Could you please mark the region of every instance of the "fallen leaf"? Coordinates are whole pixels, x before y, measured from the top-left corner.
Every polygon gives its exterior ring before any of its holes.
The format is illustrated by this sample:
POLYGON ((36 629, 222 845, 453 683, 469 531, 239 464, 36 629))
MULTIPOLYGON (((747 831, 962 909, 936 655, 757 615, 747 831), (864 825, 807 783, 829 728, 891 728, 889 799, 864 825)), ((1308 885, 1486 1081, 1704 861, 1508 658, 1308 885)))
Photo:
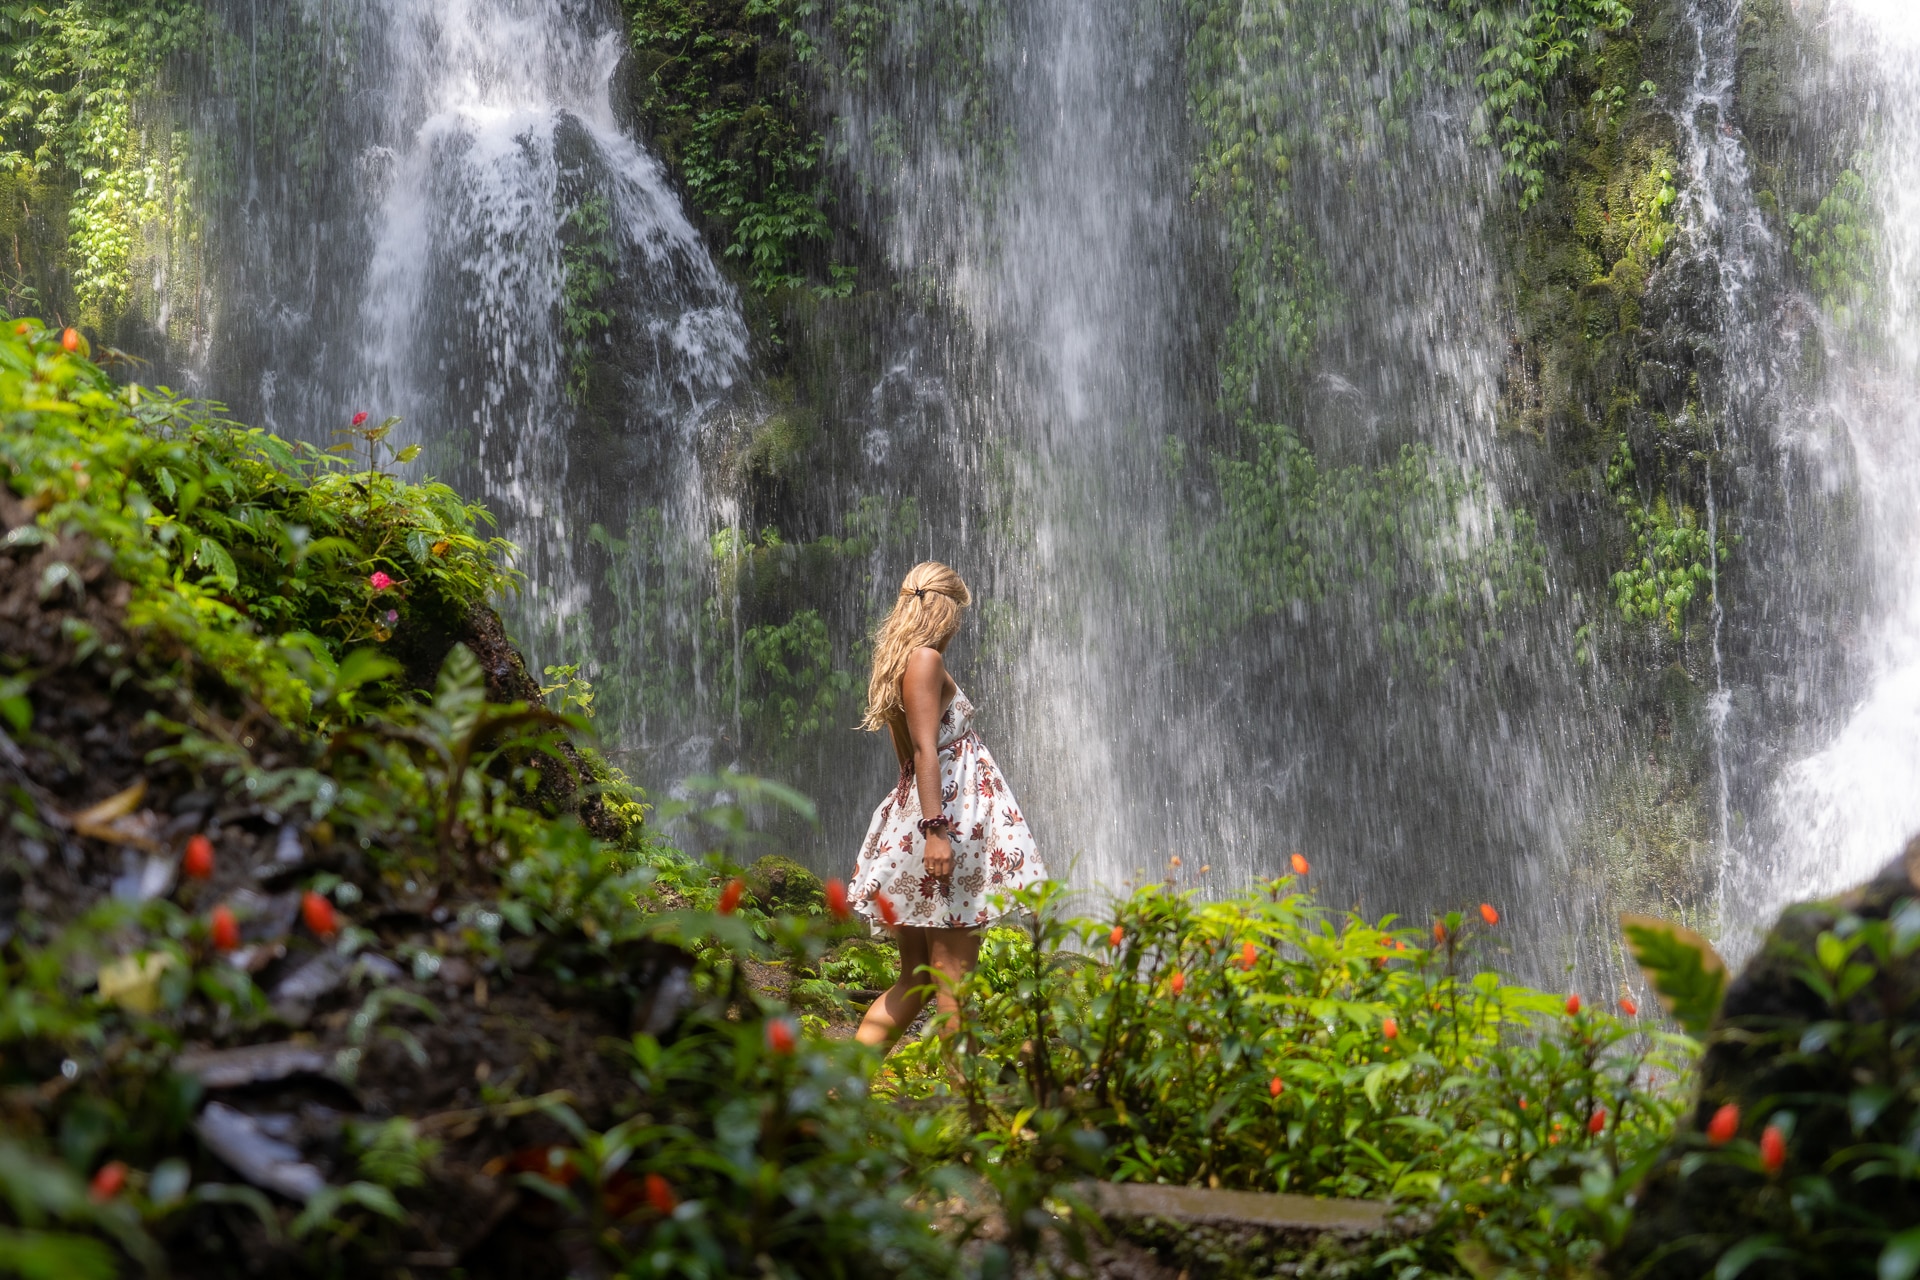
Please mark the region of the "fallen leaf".
POLYGON ((126 789, 72 816, 71 821, 76 825, 104 826, 119 818, 131 813, 138 807, 147 790, 146 780, 142 778, 126 789))
POLYGON ((159 1009, 159 982, 163 974, 178 963, 172 952, 157 951, 127 956, 103 966, 97 976, 99 994, 129 1012, 141 1015, 151 1015, 159 1009))

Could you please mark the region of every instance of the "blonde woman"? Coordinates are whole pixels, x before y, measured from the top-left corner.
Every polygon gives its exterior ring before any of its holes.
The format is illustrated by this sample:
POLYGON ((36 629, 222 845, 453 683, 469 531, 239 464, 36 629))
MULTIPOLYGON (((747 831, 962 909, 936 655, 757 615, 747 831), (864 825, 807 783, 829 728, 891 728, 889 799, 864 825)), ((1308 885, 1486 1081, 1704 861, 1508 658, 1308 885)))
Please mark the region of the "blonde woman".
POLYGON ((931 968, 941 1013, 957 1009, 953 987, 974 967, 979 951, 979 930, 998 914, 992 897, 1046 879, 1030 830, 989 752, 971 726, 975 709, 945 668, 944 653, 972 600, 967 586, 953 568, 927 561, 908 572, 892 610, 876 633, 864 729, 889 733, 901 766, 898 784, 876 811, 858 859, 850 897, 864 916, 893 930, 899 941, 902 975, 868 1010, 857 1034, 862 1043, 883 1047, 909 1025, 925 1006, 923 969, 931 968))

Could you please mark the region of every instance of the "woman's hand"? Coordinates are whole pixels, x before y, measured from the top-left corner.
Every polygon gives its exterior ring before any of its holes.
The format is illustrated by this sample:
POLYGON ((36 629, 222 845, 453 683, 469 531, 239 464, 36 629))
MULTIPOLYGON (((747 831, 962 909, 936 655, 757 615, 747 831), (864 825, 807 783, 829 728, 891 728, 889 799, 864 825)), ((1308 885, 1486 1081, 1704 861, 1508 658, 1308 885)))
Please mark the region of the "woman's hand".
POLYGON ((945 832, 928 832, 925 838, 924 863, 927 873, 944 880, 953 874, 954 858, 950 839, 945 832))

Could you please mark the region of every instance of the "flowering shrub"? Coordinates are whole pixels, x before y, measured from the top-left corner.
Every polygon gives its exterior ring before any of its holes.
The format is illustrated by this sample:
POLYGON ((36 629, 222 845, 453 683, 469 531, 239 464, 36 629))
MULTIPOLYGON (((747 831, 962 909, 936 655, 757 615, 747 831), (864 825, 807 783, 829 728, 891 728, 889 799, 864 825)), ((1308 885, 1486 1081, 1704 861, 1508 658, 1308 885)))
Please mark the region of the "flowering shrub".
MULTIPOLYGON (((1209 903, 1166 886, 1150 886, 1117 904, 1110 920, 1062 920, 1055 885, 1020 895, 1034 922, 1027 931, 990 930, 962 1018, 964 1100, 980 1127, 1014 1135, 1050 1111, 1104 1134, 1108 1175, 1118 1179, 1383 1198, 1434 1206, 1439 1212, 1430 1248, 1470 1233, 1467 1248, 1493 1259, 1555 1256, 1584 1263, 1615 1238, 1626 1220, 1621 1193, 1666 1138, 1683 1096, 1691 1042, 1557 994, 1516 986, 1467 965, 1472 939, 1491 913, 1441 919, 1434 934, 1326 910, 1283 878, 1245 896, 1209 903)), ((1407 1259, 1434 1259, 1412 1245, 1407 1259)))
POLYGON ((135 628, 151 627, 183 645, 188 665, 206 665, 255 690, 271 711, 295 724, 347 714, 353 707, 324 697, 354 646, 383 643, 412 618, 443 625, 514 585, 502 563, 507 544, 478 532, 491 518, 440 483, 410 484, 379 470, 359 470, 321 450, 222 421, 219 408, 136 385, 120 385, 87 360, 83 343, 67 351, 59 333, 30 320, 0 328, 0 483, 41 512, 32 538, 49 539, 69 530, 88 535, 111 555, 114 571, 133 586, 128 618, 135 628))

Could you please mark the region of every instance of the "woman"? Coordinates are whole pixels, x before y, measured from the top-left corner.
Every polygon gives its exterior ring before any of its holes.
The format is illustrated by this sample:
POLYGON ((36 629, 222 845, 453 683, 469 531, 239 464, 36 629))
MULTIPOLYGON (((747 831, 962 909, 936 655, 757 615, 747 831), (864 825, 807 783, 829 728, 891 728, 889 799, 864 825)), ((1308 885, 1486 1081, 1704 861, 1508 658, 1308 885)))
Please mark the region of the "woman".
POLYGON ((955 988, 977 961, 981 928, 1001 913, 993 898, 1046 879, 1031 833, 986 747, 971 727, 974 708, 945 669, 944 654, 972 597, 957 572, 938 562, 924 562, 908 572, 893 609, 876 634, 864 729, 889 732, 902 768, 897 786, 877 810, 858 858, 850 896, 867 919, 894 929, 900 948, 901 977, 869 1007, 857 1034, 862 1044, 886 1046, 917 1018, 925 1002, 923 969, 931 968, 941 1013, 957 1011, 955 988))

